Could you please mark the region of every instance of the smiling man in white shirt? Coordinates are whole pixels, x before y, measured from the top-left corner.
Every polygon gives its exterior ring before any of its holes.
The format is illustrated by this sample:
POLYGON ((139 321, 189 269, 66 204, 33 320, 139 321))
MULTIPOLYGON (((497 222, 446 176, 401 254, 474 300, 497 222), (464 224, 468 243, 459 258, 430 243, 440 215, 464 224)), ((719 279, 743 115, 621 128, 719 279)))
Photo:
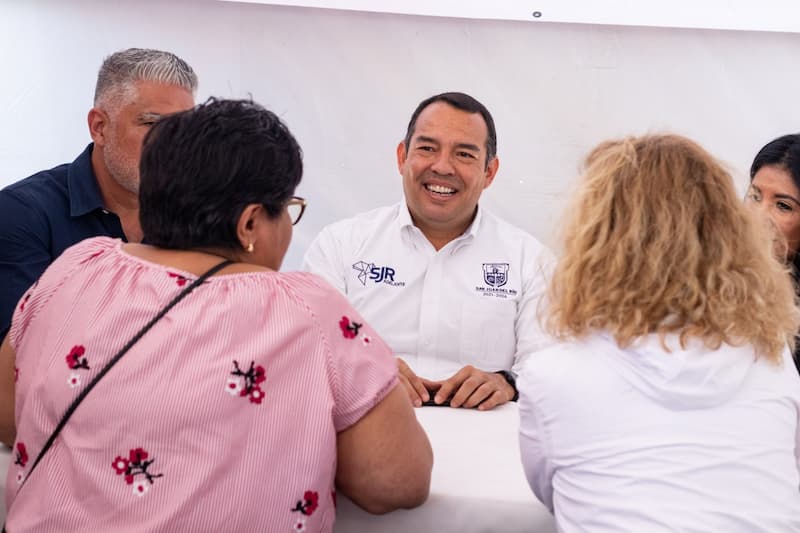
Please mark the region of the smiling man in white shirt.
POLYGON ((400 377, 414 406, 432 403, 486 410, 517 398, 515 379, 525 357, 549 344, 539 325, 536 311, 546 288, 545 274, 551 255, 533 236, 495 217, 479 204, 480 195, 494 181, 499 165, 495 127, 490 112, 479 102, 465 93, 450 92, 433 96, 420 103, 410 120, 405 138, 397 147, 397 162, 403 181, 404 199, 397 204, 369 211, 326 227, 311 245, 304 258, 304 269, 318 274, 340 289, 392 348, 397 356, 400 377))

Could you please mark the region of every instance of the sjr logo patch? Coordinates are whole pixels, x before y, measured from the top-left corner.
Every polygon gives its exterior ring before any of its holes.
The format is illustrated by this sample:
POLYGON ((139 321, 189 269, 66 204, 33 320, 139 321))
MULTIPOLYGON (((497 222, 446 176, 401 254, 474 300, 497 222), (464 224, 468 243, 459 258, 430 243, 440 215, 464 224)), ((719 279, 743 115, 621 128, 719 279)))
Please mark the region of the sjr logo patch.
POLYGON ((395 280, 396 271, 393 267, 387 266, 378 266, 373 263, 369 263, 364 261, 360 261, 352 265, 352 268, 358 272, 357 278, 365 287, 368 280, 377 284, 381 283, 393 286, 404 286, 406 282, 399 282, 395 280))

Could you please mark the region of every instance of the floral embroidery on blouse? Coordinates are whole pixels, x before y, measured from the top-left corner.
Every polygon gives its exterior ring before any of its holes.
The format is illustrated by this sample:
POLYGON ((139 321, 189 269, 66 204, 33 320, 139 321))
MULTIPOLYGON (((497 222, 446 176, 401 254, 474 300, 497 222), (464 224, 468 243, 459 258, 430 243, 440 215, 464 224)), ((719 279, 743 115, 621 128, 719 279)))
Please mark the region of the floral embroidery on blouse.
POLYGON ((176 273, 168 272, 169 277, 176 278, 176 282, 178 286, 183 286, 187 283, 188 279, 184 276, 176 273))
POLYGON ((23 442, 17 442, 16 447, 15 453, 16 457, 14 464, 21 466, 18 470, 15 478, 18 486, 21 486, 27 476, 24 469, 28 462, 29 458, 26 448, 23 442))
POLYGON ((303 499, 296 502, 295 508, 291 509, 292 512, 299 512, 306 516, 311 516, 318 507, 319 498, 317 492, 313 491, 305 491, 304 494, 303 499))
POLYGON ((87 358, 83 356, 85 352, 85 347, 81 345, 74 346, 66 357, 66 361, 69 368, 74 370, 77 369, 90 369, 87 358))
POLYGON ((318 493, 314 491, 305 491, 304 495, 302 500, 298 500, 294 508, 289 511, 300 514, 293 516, 292 531, 301 532, 306 531, 306 517, 311 516, 318 507, 319 499, 318 493))
POLYGON ((225 387, 226 391, 233 396, 249 397, 251 403, 257 404, 261 404, 264 397, 264 392, 259 385, 266 381, 265 370, 261 365, 256 366, 252 360, 246 373, 240 369, 238 361, 234 360, 234 370, 230 373, 231 377, 227 379, 225 387))
POLYGON ((292 528, 291 530, 295 532, 301 533, 306 531, 306 517, 302 515, 298 515, 293 517, 292 528))
POLYGON ((341 320, 339 321, 339 325, 344 337, 350 339, 354 339, 358 335, 359 331, 363 324, 352 321, 346 316, 342 316, 341 320))
POLYGON ((24 468, 27 464, 29 457, 24 443, 19 441, 16 445, 16 459, 14 464, 18 465, 24 468))
POLYGON ((76 370, 88 370, 90 369, 87 358, 83 357, 85 352, 85 347, 81 345, 74 346, 66 357, 66 362, 69 368, 75 371, 69 374, 67 381, 68 385, 73 389, 81 385, 82 381, 81 375, 76 370))
POLYGON ((164 474, 153 474, 148 471, 149 467, 154 463, 154 459, 148 460, 149 454, 142 447, 130 449, 128 459, 118 455, 111 464, 117 475, 124 475, 125 483, 132 486, 132 492, 139 497, 143 496, 150 490, 150 486, 154 484, 154 479, 160 478, 164 474), (136 478, 142 476, 144 477, 139 479, 136 478))

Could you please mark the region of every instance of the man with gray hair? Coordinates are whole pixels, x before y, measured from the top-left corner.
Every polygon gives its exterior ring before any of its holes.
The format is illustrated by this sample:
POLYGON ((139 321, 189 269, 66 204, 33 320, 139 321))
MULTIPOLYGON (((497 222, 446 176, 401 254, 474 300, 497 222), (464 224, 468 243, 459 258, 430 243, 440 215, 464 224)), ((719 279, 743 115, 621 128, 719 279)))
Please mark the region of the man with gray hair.
POLYGON ((0 190, 0 280, 0 340, 7 333, 15 307, 26 290, 65 249, 86 238, 97 236, 110 236, 132 242, 141 241, 142 235, 138 215, 139 161, 143 138, 149 128, 163 116, 193 107, 198 78, 191 67, 174 54, 157 50, 132 48, 114 53, 105 59, 99 71, 93 105, 88 114, 88 126, 92 142, 75 161, 42 171, 0 190))

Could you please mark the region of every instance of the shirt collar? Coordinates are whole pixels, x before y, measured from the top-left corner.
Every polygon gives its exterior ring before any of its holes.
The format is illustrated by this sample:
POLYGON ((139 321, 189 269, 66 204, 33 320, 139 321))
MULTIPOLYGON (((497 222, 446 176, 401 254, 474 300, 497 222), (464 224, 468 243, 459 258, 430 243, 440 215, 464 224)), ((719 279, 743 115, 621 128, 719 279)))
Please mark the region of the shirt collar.
POLYGON ((70 216, 78 217, 104 207, 102 198, 92 164, 91 157, 94 143, 90 143, 86 148, 68 167, 67 181, 70 206, 70 216))
MULTIPOLYGON (((417 233, 424 238, 422 232, 413 223, 405 198, 398 206, 398 213, 396 221, 400 228, 407 234, 417 233)), ((450 243, 458 243, 470 241, 476 237, 481 223, 483 211, 479 203, 473 221, 463 234, 456 238, 450 243)))

